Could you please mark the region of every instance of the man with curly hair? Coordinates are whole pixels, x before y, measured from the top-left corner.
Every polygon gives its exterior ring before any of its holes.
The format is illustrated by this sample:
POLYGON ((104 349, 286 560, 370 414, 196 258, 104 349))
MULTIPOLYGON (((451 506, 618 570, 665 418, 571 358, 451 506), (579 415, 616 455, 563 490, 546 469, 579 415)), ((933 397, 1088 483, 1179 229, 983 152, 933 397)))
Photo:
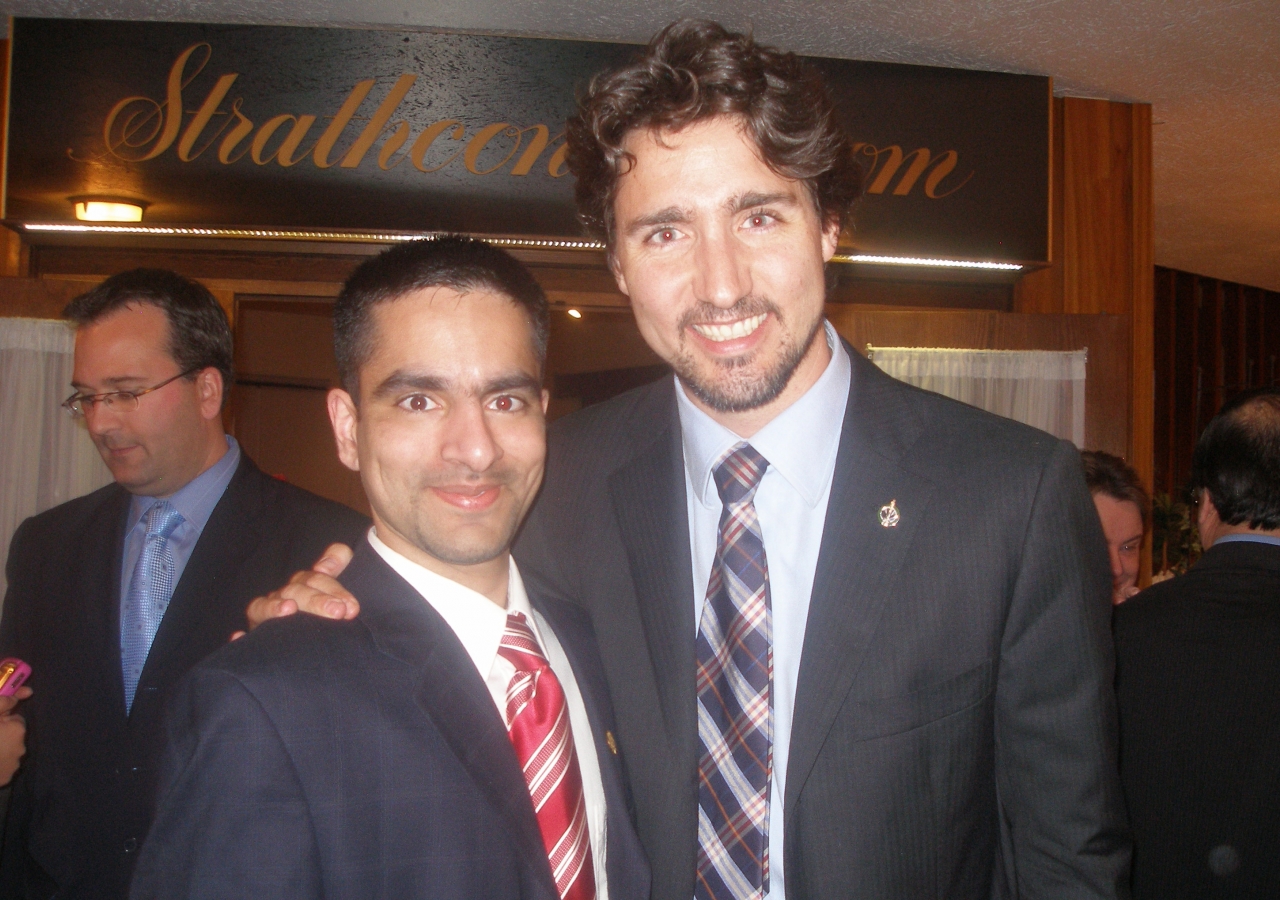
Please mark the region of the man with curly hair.
MULTIPOLYGON (((862 178, 821 77, 802 60, 709 22, 680 21, 660 32, 635 62, 593 78, 566 133, 582 220, 607 243, 609 265, 645 339, 676 375, 558 421, 550 434, 545 487, 515 550, 537 588, 587 608, 593 617, 618 718, 618 750, 627 768, 656 898, 943 897, 1116 897, 1123 891, 1129 853, 1117 774, 1108 575, 1102 533, 1071 444, 895 381, 857 354, 823 318, 826 272, 862 178)), ((336 584, 305 574, 255 611, 258 616, 331 603, 336 584)))

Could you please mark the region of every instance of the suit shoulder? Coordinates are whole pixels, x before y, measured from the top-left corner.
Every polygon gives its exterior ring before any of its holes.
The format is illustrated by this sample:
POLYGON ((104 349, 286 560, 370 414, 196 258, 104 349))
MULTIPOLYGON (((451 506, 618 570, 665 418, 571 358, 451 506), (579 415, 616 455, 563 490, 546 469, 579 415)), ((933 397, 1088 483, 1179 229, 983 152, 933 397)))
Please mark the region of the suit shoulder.
POLYGON ((127 496, 121 487, 112 483, 88 494, 65 502, 28 518, 20 526, 24 534, 32 536, 54 535, 64 539, 69 535, 75 535, 97 526, 97 518, 117 506, 123 511, 127 496))
POLYGON ((300 613, 266 621, 243 638, 225 645, 197 665, 193 672, 227 674, 242 680, 289 678, 295 674, 304 677, 324 669, 351 666, 354 660, 365 657, 373 645, 367 628, 360 621, 338 621, 300 613))
POLYGON ((672 379, 665 377, 650 384, 633 389, 601 403, 594 404, 557 420, 548 429, 549 463, 556 464, 570 460, 575 463, 616 464, 634 452, 637 441, 652 435, 655 428, 667 425, 674 410, 672 379))

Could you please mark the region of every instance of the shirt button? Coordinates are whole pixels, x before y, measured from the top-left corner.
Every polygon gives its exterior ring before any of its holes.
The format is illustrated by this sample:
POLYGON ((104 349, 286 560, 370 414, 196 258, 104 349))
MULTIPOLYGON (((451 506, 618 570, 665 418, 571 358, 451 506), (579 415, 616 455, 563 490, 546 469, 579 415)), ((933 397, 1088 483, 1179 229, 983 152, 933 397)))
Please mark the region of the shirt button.
POLYGON ((131 854, 137 851, 138 844, 137 839, 133 837, 128 837, 123 843, 123 849, 126 854, 131 854))

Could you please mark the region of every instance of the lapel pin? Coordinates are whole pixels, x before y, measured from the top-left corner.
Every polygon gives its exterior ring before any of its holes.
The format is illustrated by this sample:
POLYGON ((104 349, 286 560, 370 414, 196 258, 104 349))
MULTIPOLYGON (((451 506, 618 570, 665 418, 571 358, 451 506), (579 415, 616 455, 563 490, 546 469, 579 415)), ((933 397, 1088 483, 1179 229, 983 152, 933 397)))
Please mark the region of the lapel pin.
POLYGON ((898 526, 900 519, 900 514, 896 507, 896 499, 892 499, 887 505, 882 506, 879 510, 879 516, 880 524, 885 528, 892 528, 898 526))
POLYGON ((605 734, 606 744, 613 755, 618 755, 617 745, 614 736, 612 732, 607 730, 605 734))

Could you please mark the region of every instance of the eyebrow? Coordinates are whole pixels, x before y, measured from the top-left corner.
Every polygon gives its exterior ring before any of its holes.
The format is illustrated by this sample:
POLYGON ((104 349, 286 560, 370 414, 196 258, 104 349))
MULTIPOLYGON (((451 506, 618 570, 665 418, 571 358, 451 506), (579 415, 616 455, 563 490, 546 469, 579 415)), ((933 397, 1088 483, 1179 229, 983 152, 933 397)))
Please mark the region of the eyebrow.
MULTIPOLYGON (((139 375, 125 375, 104 379, 103 384, 112 389, 118 389, 122 385, 126 385, 132 383, 137 384, 141 384, 145 382, 144 377, 139 375)), ((82 393, 88 386, 82 383, 72 380, 71 387, 78 392, 82 393)), ((112 392, 111 389, 106 392, 112 392)))
POLYGON ((731 212, 740 212, 753 207, 775 205, 783 205, 794 206, 798 200, 792 192, 776 192, 770 193, 750 191, 729 200, 725 205, 731 212))
POLYGON ((683 223, 689 220, 689 214, 687 210, 674 206, 666 208, 640 217, 631 221, 626 228, 626 232, 629 236, 648 228, 662 225, 683 223))
MULTIPOLYGON (((381 382, 372 392, 371 397, 381 398, 407 390, 445 392, 458 389, 458 383, 452 380, 429 374, 398 369, 381 382)), ((483 396, 504 391, 527 390, 537 394, 541 389, 540 381, 527 373, 517 372, 498 377, 482 385, 478 395, 483 396)))

